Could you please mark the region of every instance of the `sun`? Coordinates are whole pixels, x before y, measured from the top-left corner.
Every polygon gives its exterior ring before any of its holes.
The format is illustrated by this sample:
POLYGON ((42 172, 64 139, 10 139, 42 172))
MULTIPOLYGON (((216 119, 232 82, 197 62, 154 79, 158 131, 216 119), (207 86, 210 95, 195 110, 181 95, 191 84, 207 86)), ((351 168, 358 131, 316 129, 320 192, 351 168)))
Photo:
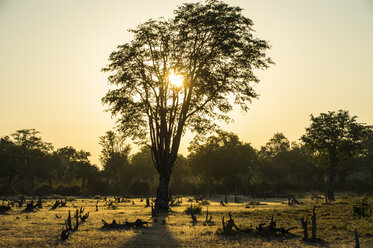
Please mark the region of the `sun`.
POLYGON ((171 70, 168 77, 169 77, 169 80, 172 85, 178 88, 182 86, 183 84, 184 79, 183 76, 175 73, 174 70, 171 70))

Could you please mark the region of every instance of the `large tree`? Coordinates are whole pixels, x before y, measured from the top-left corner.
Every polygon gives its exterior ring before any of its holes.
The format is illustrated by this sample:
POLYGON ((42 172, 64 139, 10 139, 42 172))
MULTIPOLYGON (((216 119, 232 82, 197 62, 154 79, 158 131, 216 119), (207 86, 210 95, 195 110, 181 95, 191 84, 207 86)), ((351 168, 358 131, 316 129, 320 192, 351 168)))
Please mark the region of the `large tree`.
POLYGON ((357 116, 350 116, 349 112, 344 110, 339 110, 338 112, 330 111, 327 113, 322 113, 318 116, 311 115, 311 125, 306 129, 306 133, 301 138, 310 149, 318 156, 326 159, 329 167, 329 176, 327 192, 327 196, 329 200, 333 201, 335 200, 334 193, 334 187, 336 171, 336 167, 342 162, 362 152, 364 138, 370 127, 356 121, 357 116))
POLYGON ((109 82, 116 87, 109 91, 103 99, 103 103, 108 104, 110 113, 118 118, 118 127, 122 133, 149 145, 151 149, 155 167, 159 174, 159 185, 157 189, 155 206, 158 211, 168 211, 168 187, 170 176, 176 160, 181 138, 187 128, 199 134, 203 134, 216 127, 218 120, 228 121, 230 119, 227 114, 236 103, 246 112, 251 99, 257 97, 252 85, 260 80, 254 75, 254 70, 267 68, 272 62, 265 53, 269 47, 267 42, 254 36, 252 21, 241 14, 242 8, 232 7, 220 1, 208 0, 205 4, 199 3, 182 4, 174 12, 175 16, 171 19, 149 20, 130 32, 135 36, 131 42, 119 46, 110 56, 110 64, 102 70, 109 73, 109 82))

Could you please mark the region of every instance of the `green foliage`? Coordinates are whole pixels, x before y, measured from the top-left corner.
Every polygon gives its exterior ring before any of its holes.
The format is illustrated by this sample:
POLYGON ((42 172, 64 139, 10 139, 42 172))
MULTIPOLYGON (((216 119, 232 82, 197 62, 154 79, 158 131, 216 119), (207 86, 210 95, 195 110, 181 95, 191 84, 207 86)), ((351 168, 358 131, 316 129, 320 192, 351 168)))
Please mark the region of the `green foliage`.
POLYGON ((364 151, 363 141, 370 127, 356 121, 356 116, 351 117, 347 110, 339 110, 338 112, 330 111, 327 113, 321 113, 319 116, 315 117, 311 115, 311 125, 306 129, 306 133, 301 138, 315 157, 321 159, 324 163, 328 164, 329 170, 328 189, 327 193, 328 199, 334 201, 334 197, 336 170, 344 160, 363 155, 364 151))
POLYGON ((111 191, 117 194, 123 194, 124 190, 130 185, 132 170, 130 164, 129 157, 130 147, 127 145, 125 145, 123 139, 119 135, 112 131, 108 131, 104 136, 100 137, 100 141, 99 143, 102 147, 100 159, 103 166, 103 174, 107 182, 111 186, 111 191))
POLYGON ((128 191, 132 193, 132 194, 139 195, 147 195, 149 191, 149 186, 147 182, 145 181, 134 180, 129 187, 128 191))
POLYGON ((204 144, 196 141, 189 147, 190 154, 189 157, 191 170, 193 174, 198 176, 206 185, 208 189, 215 185, 219 185, 229 192, 234 192, 234 190, 241 186, 241 184, 248 181, 248 177, 252 171, 254 164, 257 159, 257 155, 255 150, 250 144, 241 142, 236 134, 224 132, 219 132, 217 136, 210 136, 204 144))
POLYGON ((356 121, 356 116, 351 117, 348 111, 342 110, 337 111, 339 112, 331 111, 327 113, 322 113, 316 117, 311 115, 311 125, 306 129, 306 133, 301 138, 310 149, 312 152, 320 154, 326 154, 330 160, 336 159, 334 160, 342 161, 361 153, 363 150, 363 141, 370 127, 356 121))
POLYGON ((189 214, 193 213, 196 214, 202 214, 202 206, 196 205, 192 205, 192 203, 189 207, 188 205, 184 211, 184 213, 189 214))
POLYGON ((142 181, 147 181, 149 185, 154 185, 156 180, 158 176, 153 164, 152 156, 150 148, 148 146, 145 146, 141 147, 140 151, 136 153, 131 157, 131 161, 130 161, 133 171, 133 177, 135 177, 142 181))
POLYGON ((265 146, 262 146, 260 152, 259 151, 259 156, 263 158, 271 159, 278 155, 282 153, 284 153, 290 150, 290 144, 289 140, 285 137, 283 133, 275 133, 273 137, 267 142, 265 146))
MULTIPOLYGON (((177 156, 182 136, 187 129, 198 134, 204 134, 217 129, 217 120, 230 121, 228 114, 236 103, 244 111, 248 111, 248 105, 257 95, 253 87, 259 80, 254 73, 255 69, 266 69, 272 62, 266 55, 269 45, 265 40, 258 39, 254 34, 252 21, 242 15, 242 9, 230 6, 221 1, 206 1, 206 3, 186 3, 178 7, 174 12, 175 16, 170 19, 150 20, 129 31, 135 35, 131 42, 121 45, 109 57, 110 63, 102 71, 110 73, 108 80, 116 88, 109 91, 101 101, 109 106, 109 111, 117 118, 118 126, 122 134, 144 144, 149 144, 154 158, 154 165, 159 173, 162 186, 157 188, 163 191, 156 194, 165 198, 168 194, 168 184, 177 156), (181 86, 174 86, 168 77, 172 70, 184 78, 181 86)), ((167 210, 166 199, 156 199, 156 209, 162 201, 162 209, 167 210)))
MULTIPOLYGON (((104 153, 106 158, 101 171, 89 161, 89 153, 69 146, 53 150, 47 149, 37 131, 29 131, 25 130, 16 133, 28 134, 32 133, 36 135, 20 135, 16 142, 12 135, 0 138, 0 195, 27 194, 41 195, 54 194, 72 195, 89 194, 131 194, 135 195, 144 194, 154 194, 159 177, 153 165, 151 149, 147 146, 142 147, 139 152, 130 157, 128 146, 108 145, 104 153)), ((236 134, 231 133, 219 132, 218 135, 204 139, 196 140, 190 146, 190 155, 188 159, 179 155, 174 166, 169 185, 172 194, 209 194, 213 193, 226 194, 278 193, 310 191, 317 190, 321 191, 325 188, 324 181, 323 168, 316 166, 307 146, 301 143, 293 143, 289 147, 289 141, 282 133, 276 133, 259 152, 252 148, 249 144, 241 142, 236 134)), ((359 155, 351 158, 340 164, 337 170, 336 185, 336 190, 351 190, 357 192, 371 192, 372 188, 372 129, 368 125, 366 134, 362 141, 363 149, 359 155)))
POLYGON ((372 208, 367 197, 365 197, 360 200, 360 201, 353 205, 353 211, 355 215, 361 218, 367 218, 371 216, 372 212, 372 208))

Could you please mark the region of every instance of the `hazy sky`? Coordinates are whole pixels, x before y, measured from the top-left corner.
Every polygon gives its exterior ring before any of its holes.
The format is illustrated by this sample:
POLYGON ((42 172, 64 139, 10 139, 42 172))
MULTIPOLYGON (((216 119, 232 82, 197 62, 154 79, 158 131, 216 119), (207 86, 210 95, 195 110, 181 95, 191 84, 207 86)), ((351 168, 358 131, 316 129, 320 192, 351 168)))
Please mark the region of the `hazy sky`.
MULTIPOLYGON (((107 77, 101 70, 108 62, 108 56, 118 45, 130 41, 131 37, 127 31, 150 18, 171 17, 176 6, 188 0, 124 0, 120 1, 106 0, 0 0, 0 136, 8 135, 19 129, 34 128, 40 131, 43 139, 54 144, 56 148, 68 145, 91 152, 93 162, 97 164, 100 151, 99 137, 114 127, 114 122, 101 103, 101 99, 108 90, 107 77)), ((226 3, 244 8, 243 14, 252 19, 258 37, 269 41, 272 47, 269 54, 277 64, 266 71, 258 71, 261 81, 255 88, 260 95, 259 99, 254 100, 248 113, 243 115, 239 110, 231 113, 236 121, 223 129, 237 133, 242 140, 258 148, 266 143, 275 132, 282 132, 291 140, 297 140, 309 124, 309 115, 332 110, 344 109, 359 117, 358 121, 373 124, 373 1, 369 0, 271 0, 231 0, 226 3)), ((190 137, 185 137, 180 151, 185 154, 190 137)))

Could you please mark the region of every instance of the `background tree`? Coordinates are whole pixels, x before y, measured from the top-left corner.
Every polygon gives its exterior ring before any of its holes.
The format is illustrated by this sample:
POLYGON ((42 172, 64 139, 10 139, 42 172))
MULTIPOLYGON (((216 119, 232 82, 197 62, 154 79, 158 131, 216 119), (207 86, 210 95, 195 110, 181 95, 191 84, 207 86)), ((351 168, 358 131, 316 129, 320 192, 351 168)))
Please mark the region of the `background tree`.
POLYGON ((19 147, 17 157, 22 168, 22 173, 21 177, 27 179, 23 181, 27 184, 23 187, 26 189, 27 194, 31 195, 33 192, 35 179, 39 173, 41 164, 43 164, 47 156, 47 154, 53 150, 53 146, 49 143, 42 141, 41 137, 39 136, 40 132, 33 129, 23 129, 17 131, 11 135, 14 141, 13 142, 19 147))
POLYGON ((311 125, 306 129, 306 133, 301 138, 317 156, 325 157, 329 166, 329 176, 327 194, 329 200, 334 201, 335 197, 334 198, 336 168, 341 162, 358 154, 363 150, 363 141, 368 129, 368 128, 365 124, 357 123, 355 115, 351 117, 348 111, 342 110, 336 111, 330 111, 327 113, 321 113, 320 115, 315 117, 311 114, 311 125))
POLYGON ((193 174, 198 176, 205 185, 208 192, 203 192, 209 194, 212 189, 218 190, 222 193, 238 193, 239 188, 241 188, 244 181, 248 182, 249 178, 241 178, 250 176, 250 171, 257 158, 256 151, 252 148, 250 144, 246 144, 241 142, 236 134, 224 132, 219 132, 218 136, 210 136, 204 144, 194 143, 189 147, 190 153, 189 157, 191 170, 193 174))
POLYGON ((21 165, 18 158, 19 150, 17 146, 12 142, 8 136, 0 138, 0 177, 5 181, 5 185, 0 191, 1 193, 10 195, 15 193, 14 184, 17 179, 21 173, 21 165))
POLYGON ((257 187, 259 191, 269 191, 283 193, 289 191, 300 191, 304 190, 317 189, 319 184, 316 184, 320 178, 320 169, 316 168, 309 157, 309 155, 303 144, 293 142, 291 145, 289 140, 285 137, 283 133, 275 133, 273 137, 267 142, 265 146, 262 146, 259 152, 259 158, 257 172, 259 175, 260 182, 257 187))
POLYGON ((130 146, 124 144, 123 139, 114 132, 112 131, 108 131, 105 136, 100 137, 100 144, 102 148, 100 159, 103 166, 103 171, 104 175, 111 187, 110 191, 117 193, 123 193, 124 189, 128 187, 130 183, 132 174, 129 159, 130 146))
POLYGON ((191 172, 189 167, 188 164, 188 160, 184 156, 179 154, 175 163, 174 167, 173 172, 170 179, 170 189, 171 193, 176 194, 192 194, 195 187, 195 185, 193 185, 191 172))
POLYGON ((366 136, 365 136, 363 144, 364 148, 364 152, 363 161, 365 165, 366 170, 369 171, 369 175, 372 183, 373 181, 373 127, 371 126, 369 126, 367 132, 366 136))
POLYGON ((286 152, 290 150, 290 141, 285 137, 283 133, 276 132, 273 136, 266 144, 266 145, 261 147, 259 154, 262 158, 269 158, 267 159, 273 158, 282 153, 286 152))
POLYGON ((156 187, 156 180, 157 172, 153 166, 152 153, 149 147, 147 146, 143 146, 138 152, 131 157, 131 164, 133 173, 133 177, 144 186, 144 184, 147 184, 148 190, 147 194, 152 189, 154 190, 156 187))
POLYGON ((89 158, 91 154, 83 150, 77 150, 70 146, 60 148, 53 154, 59 161, 59 165, 57 169, 60 178, 59 179, 65 183, 63 184, 72 185, 66 189, 62 187, 56 191, 62 194, 70 192, 74 194, 84 193, 87 192, 89 179, 92 181, 92 174, 97 175, 98 170, 96 166, 91 165, 89 158), (73 187, 73 182, 81 186, 73 187))
POLYGON ((266 41, 254 37, 251 20, 243 16, 239 7, 232 7, 222 2, 211 0, 203 4, 199 3, 183 4, 175 12, 175 17, 169 20, 151 20, 130 31, 135 35, 131 42, 120 46, 110 56, 110 64, 102 70, 110 73, 109 82, 118 87, 109 91, 102 101, 109 105, 109 111, 117 117, 120 130, 124 135, 142 141, 150 146, 154 160, 154 165, 159 175, 159 185, 157 189, 155 206, 157 210, 168 211, 168 186, 180 144, 181 138, 187 127, 201 135, 216 127, 216 120, 229 120, 227 114, 232 108, 232 104, 238 104, 244 112, 248 110, 247 104, 257 95, 251 85, 259 81, 252 71, 256 69, 267 68, 271 61, 265 53, 269 46, 266 41))

